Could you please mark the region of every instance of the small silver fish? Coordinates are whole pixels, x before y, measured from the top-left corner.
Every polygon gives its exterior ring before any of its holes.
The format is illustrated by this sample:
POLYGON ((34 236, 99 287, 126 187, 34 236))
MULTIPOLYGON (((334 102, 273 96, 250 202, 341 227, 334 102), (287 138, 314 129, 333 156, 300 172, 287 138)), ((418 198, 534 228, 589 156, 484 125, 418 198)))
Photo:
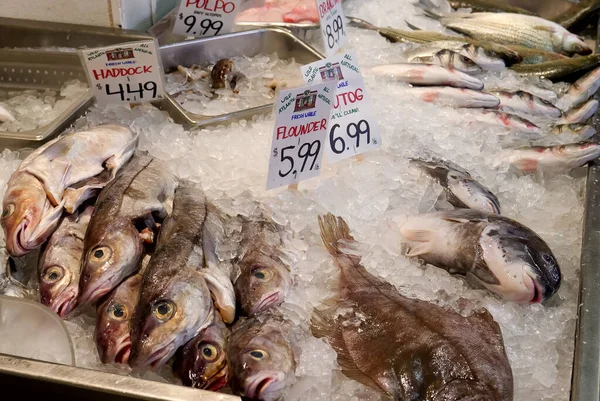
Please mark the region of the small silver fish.
POLYGON ((496 97, 492 95, 469 89, 462 89, 450 87, 413 87, 406 89, 406 92, 428 103, 435 103, 444 106, 449 106, 457 108, 495 108, 499 106, 500 100, 496 97))
POLYGON ((540 146, 526 147, 519 148, 506 151, 493 161, 494 165, 499 165, 503 163, 509 163, 518 169, 524 172, 533 172, 542 169, 574 169, 582 166, 586 164, 590 161, 600 157, 600 144, 589 142, 579 142, 570 144, 545 147, 540 146))
POLYGON ((416 57, 431 56, 441 50, 450 50, 455 52, 470 59, 484 70, 500 70, 505 68, 505 62, 493 53, 473 44, 466 43, 462 41, 448 41, 437 41, 418 45, 404 52, 404 56, 410 60, 416 57))
POLYGON ((468 172, 457 165, 448 161, 435 158, 431 158, 431 160, 415 159, 410 159, 410 161, 431 177, 437 180, 444 189, 448 197, 448 201, 454 206, 460 208, 470 208, 476 210, 493 213, 500 214, 500 204, 496 196, 488 189, 475 180, 468 172))
POLYGON ((390 77, 398 81, 409 83, 415 85, 438 86, 447 85, 459 88, 463 88, 479 90, 483 89, 484 85, 482 81, 467 74, 455 70, 453 71, 437 65, 429 64, 417 64, 408 63, 404 64, 394 64, 375 66, 369 70, 373 75, 383 77, 390 77))
POLYGON ((543 133, 543 130, 532 122, 513 114, 506 113, 495 110, 483 110, 475 116, 476 121, 492 125, 501 126, 511 130, 538 135, 543 133))
POLYGON ((569 124, 557 125, 552 128, 550 132, 555 135, 559 135, 563 134, 572 135, 577 137, 580 142, 591 137, 596 134, 596 128, 592 125, 588 125, 581 123, 577 123, 575 124, 569 124))
POLYGON ((569 110, 585 102, 593 96, 597 92, 600 87, 600 68, 596 68, 572 84, 565 95, 564 95, 557 101, 556 106, 564 111, 569 110))
POLYGON ((482 72, 482 68, 469 58, 452 50, 445 49, 431 55, 414 57, 409 59, 409 62, 429 64, 436 64, 451 70, 454 69, 469 74, 473 74, 482 72))
POLYGON ((591 99, 582 105, 576 108, 570 110, 563 115, 556 123, 558 125, 564 124, 585 123, 595 115, 597 111, 599 106, 599 102, 595 99, 591 99))
POLYGON ((493 90, 488 92, 501 99, 499 109, 511 113, 537 116, 556 119, 561 117, 561 111, 549 102, 538 97, 530 93, 521 90, 512 92, 504 90, 493 90))

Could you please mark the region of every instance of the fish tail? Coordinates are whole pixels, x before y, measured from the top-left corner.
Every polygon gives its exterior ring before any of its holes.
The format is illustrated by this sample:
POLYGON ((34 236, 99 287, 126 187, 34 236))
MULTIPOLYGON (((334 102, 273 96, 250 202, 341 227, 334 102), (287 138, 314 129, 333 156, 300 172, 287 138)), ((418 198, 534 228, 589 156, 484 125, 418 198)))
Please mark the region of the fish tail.
POLYGON ((379 28, 378 27, 362 19, 356 17, 346 16, 346 18, 348 21, 350 26, 353 26, 359 28, 371 30, 376 30, 379 28))
POLYGON ((339 240, 354 241, 354 238, 351 236, 349 227, 345 221, 341 217, 337 217, 330 213, 326 214, 328 215, 318 217, 322 240, 329 253, 333 256, 346 255, 339 247, 339 240))

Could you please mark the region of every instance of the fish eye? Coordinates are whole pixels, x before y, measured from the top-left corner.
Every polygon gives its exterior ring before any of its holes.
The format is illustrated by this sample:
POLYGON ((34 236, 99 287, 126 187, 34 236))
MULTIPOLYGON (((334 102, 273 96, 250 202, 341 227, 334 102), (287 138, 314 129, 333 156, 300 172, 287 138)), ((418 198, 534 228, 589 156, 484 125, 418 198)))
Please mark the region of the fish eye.
POLYGON ((112 252, 109 247, 103 246, 99 246, 95 248, 93 248, 90 252, 91 258, 97 262, 102 262, 108 259, 112 254, 112 252))
POLYGON ((254 267, 251 271, 251 274, 256 278, 262 281, 267 281, 271 279, 272 277, 272 272, 266 268, 265 268, 261 266, 256 266, 258 267, 254 267))
POLYGON ((9 204, 7 204, 3 209, 1 217, 3 219, 10 217, 14 212, 15 210, 15 205, 11 203, 9 204))
POLYGON ((204 359, 210 362, 215 360, 217 358, 218 354, 217 348, 214 345, 206 343, 200 343, 198 347, 198 348, 201 352, 204 359))
POLYGON ((474 64, 474 62, 470 59, 465 56, 461 55, 460 56, 460 61, 467 64, 474 64))
POLYGON ((255 349, 257 350, 253 350, 248 353, 252 358, 259 361, 264 359, 268 356, 267 352, 259 349, 255 349))
POLYGON ((108 312, 110 317, 115 320, 120 321, 127 319, 128 315, 128 312, 127 307, 121 304, 114 304, 110 306, 109 305, 108 312))
POLYGON ((162 321, 166 321, 172 318, 175 312, 175 305, 172 301, 162 300, 157 302, 156 302, 153 308, 153 313, 155 317, 162 321))
POLYGON ((548 254, 544 254, 542 257, 546 263, 551 264, 555 263, 554 262, 554 258, 553 258, 549 255, 548 254))
POLYGON ((61 279, 64 275, 64 272, 62 268, 58 266, 52 266, 47 269, 46 270, 42 278, 43 281, 47 283, 54 283, 61 279))

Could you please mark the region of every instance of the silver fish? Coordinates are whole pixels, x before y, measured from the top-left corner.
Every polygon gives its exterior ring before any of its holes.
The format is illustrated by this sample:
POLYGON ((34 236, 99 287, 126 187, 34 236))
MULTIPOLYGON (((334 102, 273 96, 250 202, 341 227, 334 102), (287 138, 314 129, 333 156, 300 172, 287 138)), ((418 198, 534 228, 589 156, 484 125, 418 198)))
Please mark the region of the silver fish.
POLYGON ((557 125, 552 128, 550 132, 555 135, 559 135, 563 134, 572 135, 577 137, 580 142, 591 137, 596 134, 596 128, 592 125, 588 125, 581 123, 575 124, 569 124, 557 125))
POLYGON ((432 56, 441 50, 450 50, 455 52, 470 59, 484 70, 500 70, 505 68, 505 62, 493 53, 473 44, 469 44, 462 41, 448 41, 437 41, 418 45, 404 52, 404 56, 410 60, 416 57, 432 56))
POLYGON ((520 90, 514 92, 503 90, 492 90, 488 92, 501 99, 499 109, 507 112, 527 115, 531 115, 555 119, 560 118, 561 114, 562 114, 560 110, 549 102, 525 91, 520 90))
POLYGON ((458 108, 495 108, 499 106, 500 100, 496 97, 492 95, 469 89, 463 89, 448 87, 414 87, 406 89, 406 92, 428 103, 435 103, 444 106, 448 106, 458 108))
POLYGON ((484 85, 482 81, 469 75, 456 70, 452 71, 437 65, 429 64, 417 64, 408 63, 404 64, 393 64, 376 66, 370 69, 371 73, 376 76, 393 78, 395 80, 408 83, 415 85, 421 85, 432 86, 447 85, 455 87, 479 90, 483 89, 484 85))
POLYGON ((79 289, 79 283, 84 237, 94 208, 90 205, 81 214, 75 213, 64 218, 50 238, 40 259, 38 270, 41 303, 47 306, 63 318, 71 312, 77 304, 79 289))
POLYGON ((469 58, 454 51, 446 49, 437 52, 431 55, 426 55, 409 58, 409 61, 413 63, 430 64, 436 64, 451 70, 454 69, 469 74, 481 73, 482 68, 469 58))
POLYGON ((534 232, 516 221, 494 214, 465 209, 450 211, 430 213, 422 215, 410 216, 400 228, 404 243, 408 248, 407 256, 420 258, 428 263, 455 273, 473 278, 489 290, 508 300, 520 302, 542 302, 548 299, 559 290, 561 279, 561 272, 557 261, 547 244, 534 232))
POLYGON ((228 349, 231 367, 231 384, 234 392, 252 400, 273 401, 281 399, 283 391, 295 381, 296 358, 293 347, 288 337, 290 330, 290 323, 283 320, 280 316, 271 314, 261 319, 257 317, 239 321, 234 327, 228 349))
POLYGON ((545 147, 539 146, 525 147, 509 150, 499 156, 494 162, 495 166, 504 163, 508 163, 520 170, 526 172, 533 172, 542 169, 573 169, 581 167, 591 161, 600 157, 600 144, 591 142, 581 142, 569 144, 545 147))
POLYGON ((488 189, 478 182, 465 170, 451 162, 432 157, 431 160, 415 159, 410 159, 411 162, 417 166, 423 171, 438 181, 445 191, 448 196, 448 201, 454 206, 460 208, 469 208, 485 212, 500 214, 500 204, 496 196, 488 189))
POLYGON ((592 49, 579 36, 572 34, 564 28, 557 24, 539 17, 519 14, 503 13, 488 13, 470 13, 472 14, 455 13, 444 16, 428 13, 429 15, 439 19, 443 25, 457 32, 479 40, 488 40, 508 45, 519 45, 557 53, 587 55, 592 53, 592 49))
POLYGON ((7 190, 4 196, 1 223, 5 233, 7 250, 12 256, 22 256, 44 243, 56 228, 64 210, 71 213, 88 199, 96 195, 108 182, 103 181, 75 188, 73 186, 110 170, 107 180, 112 179, 121 168, 131 157, 137 146, 138 136, 125 126, 103 125, 86 130, 72 132, 48 142, 29 155, 10 178, 7 190))
POLYGON ((531 134, 538 135, 543 133, 542 129, 530 121, 515 115, 494 110, 482 110, 481 112, 476 114, 476 121, 498 126, 504 127, 508 129, 531 134))
POLYGON ((585 102, 593 96, 597 92, 600 87, 600 68, 596 68, 572 84, 565 95, 564 95, 557 101, 556 106, 565 111, 577 106, 585 102))
POLYGON ((564 124, 585 123, 589 120, 595 115, 597 111, 599 106, 599 102, 595 99, 591 99, 582 105, 576 108, 570 110, 563 115, 556 123, 558 125, 564 124))

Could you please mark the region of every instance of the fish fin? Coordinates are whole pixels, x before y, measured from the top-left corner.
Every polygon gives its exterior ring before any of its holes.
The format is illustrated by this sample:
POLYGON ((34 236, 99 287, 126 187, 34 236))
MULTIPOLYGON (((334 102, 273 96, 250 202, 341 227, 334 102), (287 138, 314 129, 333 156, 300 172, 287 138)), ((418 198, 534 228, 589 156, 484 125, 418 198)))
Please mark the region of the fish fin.
POLYGON ((111 180, 115 177, 118 171, 130 160, 134 153, 138 145, 139 135, 136 134, 132 140, 127 144, 118 152, 109 158, 104 162, 104 167, 111 171, 111 180))
POLYGON ((420 244, 409 249, 407 253, 406 254, 407 257, 414 257, 430 253, 433 249, 433 248, 429 242, 425 242, 425 243, 420 244))
POLYGON ((232 323, 235 318, 236 306, 235 292, 229 276, 217 268, 205 268, 198 270, 204 278, 208 287, 215 305, 225 323, 232 323))
POLYGON ((364 29, 373 30, 378 30, 377 26, 374 25, 362 19, 356 17, 346 16, 347 21, 349 22, 349 26, 351 26, 364 29))
POLYGON ((65 209, 67 213, 71 214, 81 206, 86 201, 98 195, 98 194, 111 180, 111 176, 109 172, 106 171, 98 175, 82 182, 65 189, 63 196, 63 200, 65 201, 65 209))
POLYGON ((406 20, 405 21, 406 25, 412 30, 417 31, 421 31, 422 29, 406 20))
POLYGON ((433 231, 429 230, 406 229, 401 229, 401 233, 407 240, 426 243, 430 242, 433 235, 433 231))
POLYGON ((424 14, 428 17, 435 20, 441 20, 444 16, 430 9, 423 9, 424 14))
POLYGON ((328 215, 318 217, 322 240, 329 253, 333 256, 345 256, 355 260, 360 258, 355 255, 350 255, 344 252, 340 247, 339 240, 343 241, 353 243, 354 239, 350 233, 349 225, 340 217, 337 217, 330 213, 326 214, 328 215))
POLYGON ((37 160, 25 168, 24 171, 30 174, 40 181, 50 202, 55 206, 59 204, 62 199, 65 188, 65 184, 70 168, 70 163, 59 159, 50 159, 41 157, 37 160))
POLYGON ((552 27, 540 25, 538 26, 534 26, 533 28, 539 31, 543 31, 551 33, 555 33, 555 31, 552 27))

